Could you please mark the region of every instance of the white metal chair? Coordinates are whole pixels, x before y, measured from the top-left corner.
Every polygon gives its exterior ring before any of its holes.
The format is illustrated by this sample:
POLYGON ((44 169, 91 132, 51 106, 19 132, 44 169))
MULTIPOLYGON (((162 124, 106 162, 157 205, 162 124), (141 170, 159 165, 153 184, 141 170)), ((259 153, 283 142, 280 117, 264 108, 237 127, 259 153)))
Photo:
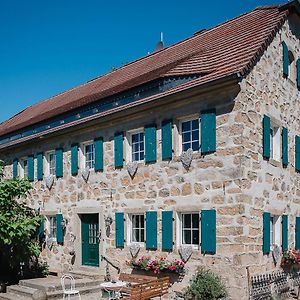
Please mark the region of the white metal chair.
POLYGON ((66 295, 68 300, 71 299, 71 296, 76 296, 77 294, 80 300, 81 300, 81 298, 79 290, 76 290, 75 287, 75 281, 74 277, 68 274, 66 274, 61 277, 61 282, 63 293, 63 299, 65 299, 66 295), (66 281, 68 281, 67 283, 66 285, 66 281), (69 285, 69 289, 68 287, 69 285))

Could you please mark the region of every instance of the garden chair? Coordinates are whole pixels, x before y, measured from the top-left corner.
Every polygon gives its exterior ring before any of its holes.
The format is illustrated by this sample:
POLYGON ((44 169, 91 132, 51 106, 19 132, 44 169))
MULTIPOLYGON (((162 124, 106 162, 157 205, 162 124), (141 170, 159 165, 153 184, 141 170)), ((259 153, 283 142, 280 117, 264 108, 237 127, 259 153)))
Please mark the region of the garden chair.
POLYGON ((78 295, 78 298, 81 300, 81 298, 79 290, 76 290, 75 287, 75 279, 70 275, 66 274, 61 277, 61 282, 63 293, 63 300, 64 298, 65 300, 67 295, 67 299, 70 300, 71 298, 71 296, 75 296, 78 295), (69 284, 69 288, 66 288, 66 281, 68 281, 67 284, 68 286, 69 284))

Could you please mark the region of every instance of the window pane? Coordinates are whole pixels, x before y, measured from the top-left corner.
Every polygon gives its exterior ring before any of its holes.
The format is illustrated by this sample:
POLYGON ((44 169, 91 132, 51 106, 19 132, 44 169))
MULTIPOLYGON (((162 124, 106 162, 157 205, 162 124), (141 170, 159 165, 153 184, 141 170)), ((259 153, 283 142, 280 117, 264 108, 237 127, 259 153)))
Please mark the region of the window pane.
POLYGON ((183 142, 189 142, 191 139, 190 132, 185 132, 187 133, 183 133, 183 142))
POLYGON ((193 120, 192 123, 192 129, 198 129, 199 127, 199 120, 197 119, 195 120, 193 120))
POLYGON ((141 229, 141 233, 140 242, 144 242, 145 241, 144 234, 145 234, 144 229, 141 229))
POLYGON ((199 244, 199 231, 197 230, 193 230, 192 235, 193 235, 192 238, 193 238, 192 240, 192 244, 197 245, 199 244))
POLYGON ((189 121, 185 122, 183 122, 182 125, 182 132, 189 131, 191 130, 191 122, 189 121))
POLYGON ((191 215, 189 214, 184 214, 183 217, 183 228, 191 228, 191 215))
POLYGON ((194 141, 199 140, 199 131, 197 130, 193 131, 192 132, 192 140, 194 141))
POLYGON ((192 228, 199 228, 199 214, 192 214, 192 228))
POLYGON ((194 142, 192 143, 192 147, 193 151, 198 151, 199 149, 199 144, 197 140, 196 142, 194 142))
POLYGON ((189 230, 184 230, 183 233, 183 244, 191 244, 191 231, 189 230))

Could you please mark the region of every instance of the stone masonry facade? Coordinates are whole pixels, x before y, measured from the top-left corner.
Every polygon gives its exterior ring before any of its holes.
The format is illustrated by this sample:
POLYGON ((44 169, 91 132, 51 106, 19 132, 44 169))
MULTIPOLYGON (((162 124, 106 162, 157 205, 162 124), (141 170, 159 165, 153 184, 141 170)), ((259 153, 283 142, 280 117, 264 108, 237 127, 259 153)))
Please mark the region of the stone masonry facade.
MULTIPOLYGON (((121 210, 124 214, 154 210, 158 212, 158 250, 161 246, 161 210, 172 210, 175 214, 179 212, 199 212, 203 209, 216 209, 217 217, 217 250, 215 255, 202 255, 200 250, 195 250, 186 265, 186 272, 183 281, 172 286, 172 291, 180 290, 187 285, 198 266, 205 266, 215 271, 222 276, 228 288, 230 299, 248 299, 247 266, 251 275, 276 269, 271 255, 262 255, 262 216, 265 210, 275 215, 287 214, 289 218, 289 248, 294 246, 295 217, 300 215, 300 176, 295 170, 295 136, 300 134, 300 111, 299 92, 295 83, 290 78, 284 79, 282 75, 282 52, 281 41, 285 41, 296 57, 300 57, 299 26, 297 19, 289 18, 260 58, 253 70, 236 85, 224 86, 190 98, 181 99, 172 106, 158 103, 146 112, 128 113, 127 117, 91 127, 87 126, 77 131, 33 142, 28 145, 1 152, 0 157, 6 162, 5 177, 12 178, 12 160, 16 157, 21 157, 42 151, 46 152, 61 146, 64 150, 64 176, 54 181, 53 187, 49 190, 44 181, 34 181, 32 191, 26 200, 29 206, 40 209, 44 214, 60 211, 68 221, 66 228, 64 245, 56 245, 51 249, 45 248, 41 256, 48 261, 51 269, 63 272, 82 269, 80 262, 80 254, 73 257, 69 253, 73 245, 71 241, 71 233, 75 235, 75 252, 80 253, 79 227, 76 214, 88 211, 100 211, 100 227, 104 230, 104 217, 111 216, 114 220, 114 213, 121 210), (182 117, 198 114, 206 108, 216 108, 217 120, 217 152, 203 156, 194 154, 191 166, 187 171, 180 162, 179 133, 179 122, 182 117), (125 166, 120 170, 114 168, 114 133, 143 127, 150 123, 157 123, 157 162, 152 164, 139 163, 136 175, 131 179, 125 166), (104 136, 104 171, 96 173, 92 170, 87 182, 81 177, 81 170, 77 176, 72 176, 70 170, 71 143, 83 143, 99 136, 104 136), (289 128, 289 164, 285 169, 281 162, 262 159, 262 120, 265 113, 275 120, 277 124, 289 128), (167 118, 174 119, 173 134, 173 159, 169 162, 161 161, 161 121, 167 118)), ((101 234, 100 253, 111 260, 125 272, 131 272, 125 262, 131 258, 127 241, 124 249, 115 249, 115 224, 113 221, 110 234, 101 234)), ((175 219, 173 226, 174 251, 170 253, 141 249, 140 255, 179 257, 178 249, 177 224, 175 219)), ((104 271, 106 264, 100 261, 100 267, 90 269, 104 271)))

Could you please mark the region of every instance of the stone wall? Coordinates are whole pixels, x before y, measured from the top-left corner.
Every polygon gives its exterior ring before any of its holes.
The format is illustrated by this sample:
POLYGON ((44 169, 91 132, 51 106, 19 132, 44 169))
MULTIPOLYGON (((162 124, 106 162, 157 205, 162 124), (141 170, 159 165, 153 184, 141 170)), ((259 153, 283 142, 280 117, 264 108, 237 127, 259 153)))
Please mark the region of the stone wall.
MULTIPOLYGON (((196 249, 186 266, 186 274, 182 282, 173 285, 173 290, 181 290, 188 282, 192 275, 199 266, 206 266, 216 271, 224 278, 232 299, 247 299, 248 292, 246 267, 249 267, 250 275, 275 269, 271 254, 265 257, 262 253, 262 213, 266 211, 280 215, 284 213, 289 214, 289 245, 293 246, 295 217, 300 214, 300 178, 294 168, 294 135, 300 133, 299 105, 298 101, 299 93, 295 84, 291 80, 282 78, 282 38, 294 52, 295 57, 300 57, 299 41, 295 31, 295 20, 287 22, 263 55, 251 73, 236 86, 230 86, 176 102, 173 106, 160 104, 145 112, 130 114, 121 120, 115 120, 56 137, 52 137, 0 154, 7 163, 4 175, 11 177, 11 162, 14 157, 20 157, 41 151, 45 152, 60 147, 64 147, 64 178, 56 179, 51 190, 46 189, 45 182, 34 182, 33 190, 27 200, 30 206, 40 209, 45 213, 61 211, 68 220, 64 246, 56 245, 50 250, 46 248, 41 255, 49 261, 51 268, 61 271, 80 268, 80 255, 76 255, 75 262, 69 254, 71 246, 70 233, 80 236, 76 212, 93 207, 103 215, 114 217, 115 211, 122 211, 126 213, 141 212, 152 210, 158 211, 158 250, 161 243, 161 210, 171 210, 175 212, 195 211, 199 212, 203 209, 217 209, 217 253, 213 255, 203 255, 196 249), (180 117, 191 115, 211 107, 217 107, 217 151, 204 157, 199 154, 194 155, 191 167, 187 171, 182 165, 179 158, 178 126, 180 117), (126 169, 116 170, 113 165, 114 133, 123 130, 129 130, 142 127, 154 122, 158 125, 157 138, 158 160, 155 164, 140 164, 134 178, 130 177, 126 169), (70 173, 70 148, 72 143, 89 141, 98 136, 104 136, 104 171, 100 173, 91 172, 89 179, 86 183, 80 174, 74 178, 70 173), (274 118, 289 129, 289 164, 287 168, 283 168, 280 162, 267 161, 262 158, 262 120, 264 113, 274 118), (171 162, 162 162, 161 157, 161 120, 172 117, 174 121, 173 133, 174 157, 171 162)), ((121 250, 114 247, 114 222, 111 234, 102 241, 100 252, 121 267, 122 271, 129 272, 126 262, 130 257, 128 246, 121 250)), ((174 252, 170 254, 142 249, 140 254, 161 255, 172 257, 179 257, 176 233, 176 220, 174 226, 174 252)), ((80 254, 80 241, 77 237, 75 244, 76 251, 80 254)), ((103 263, 100 267, 102 271, 107 264, 103 263)))

